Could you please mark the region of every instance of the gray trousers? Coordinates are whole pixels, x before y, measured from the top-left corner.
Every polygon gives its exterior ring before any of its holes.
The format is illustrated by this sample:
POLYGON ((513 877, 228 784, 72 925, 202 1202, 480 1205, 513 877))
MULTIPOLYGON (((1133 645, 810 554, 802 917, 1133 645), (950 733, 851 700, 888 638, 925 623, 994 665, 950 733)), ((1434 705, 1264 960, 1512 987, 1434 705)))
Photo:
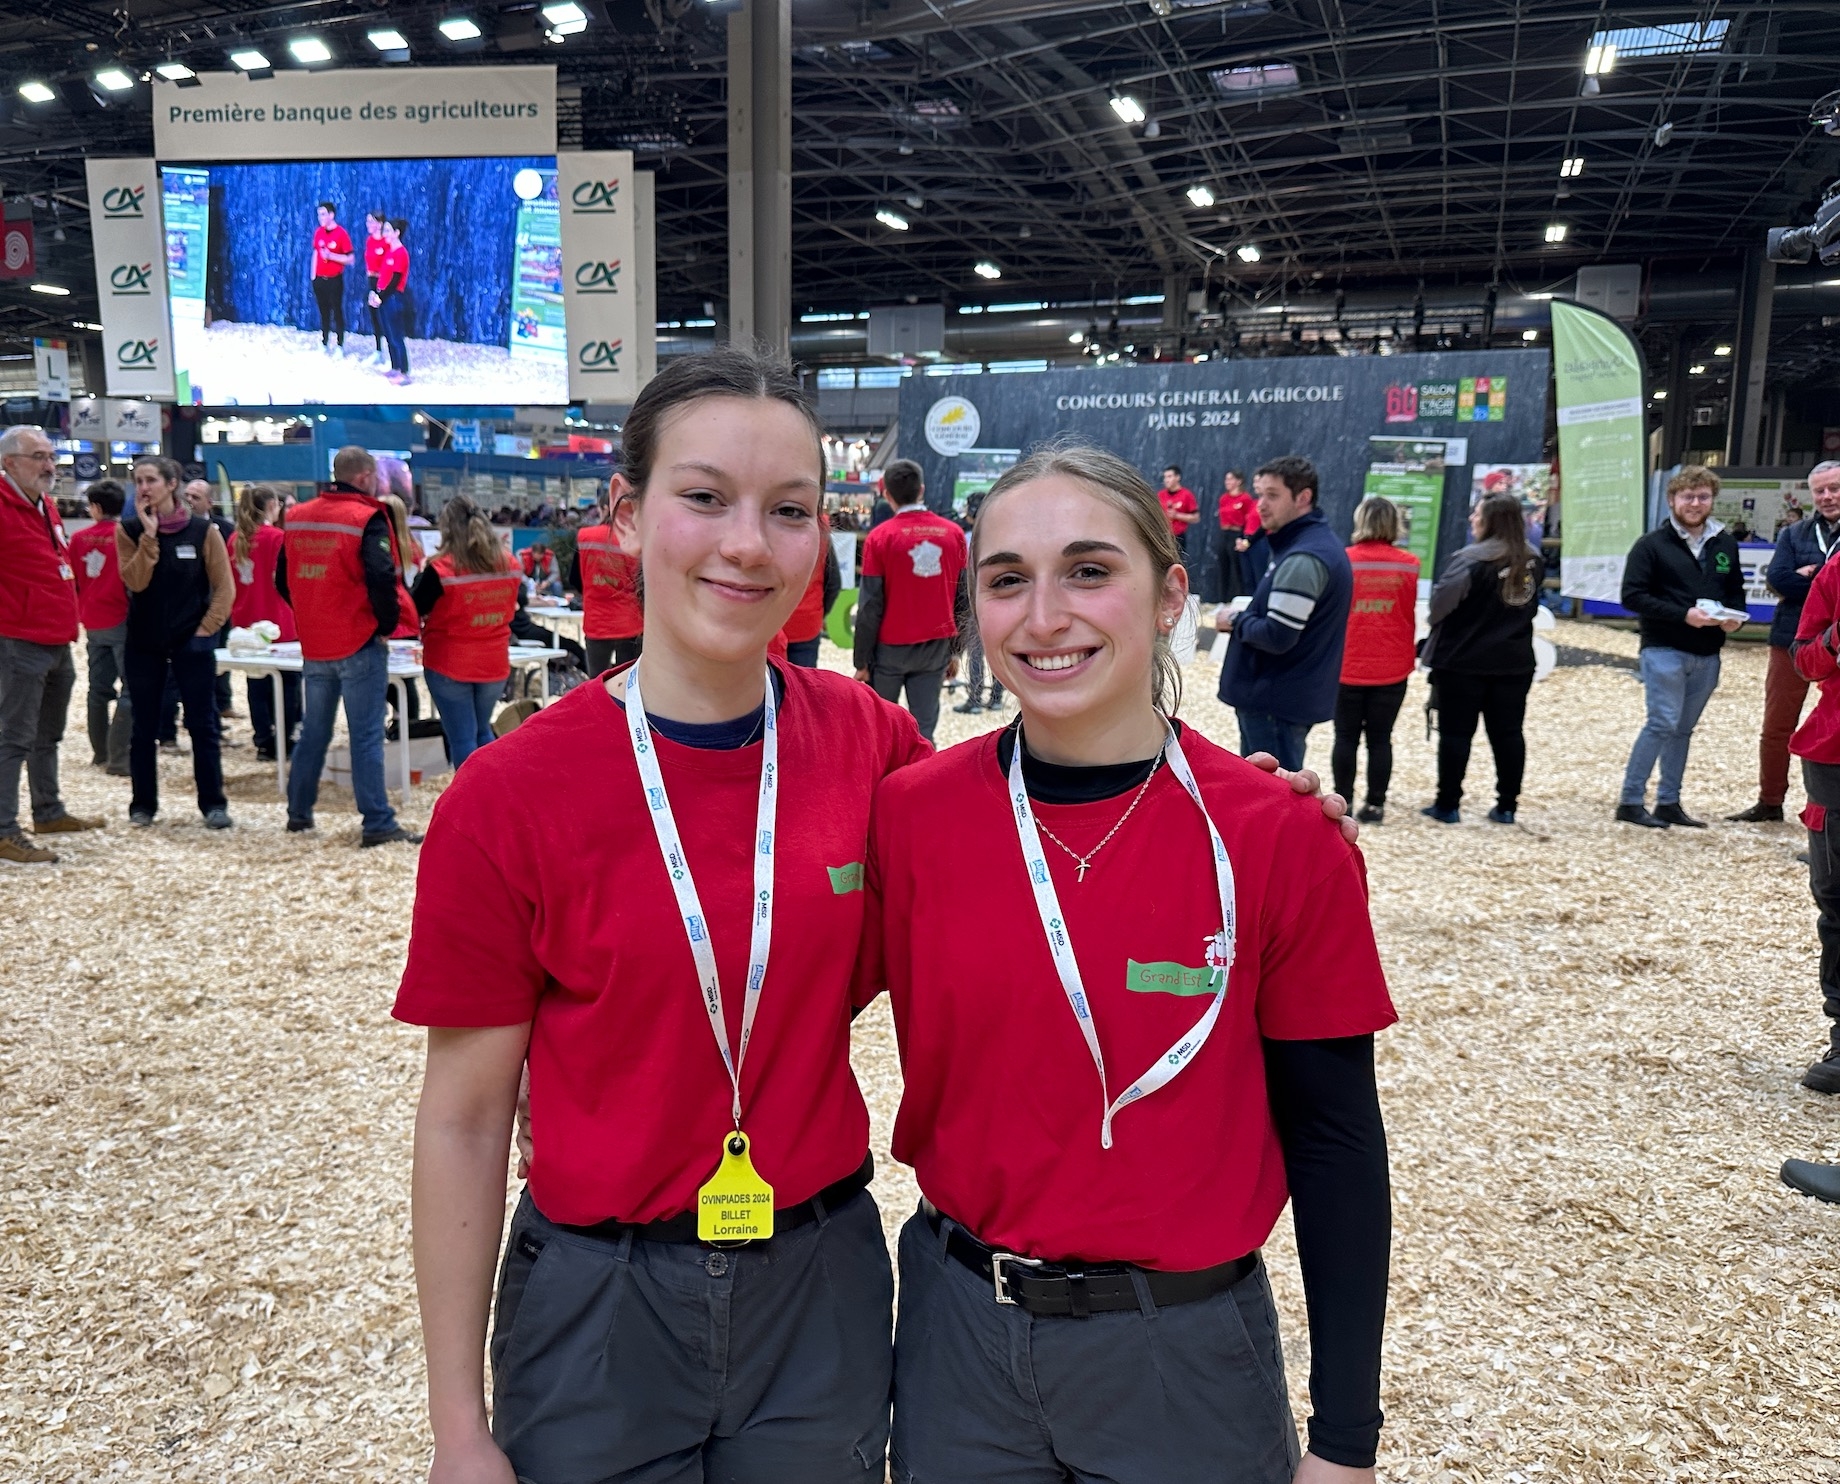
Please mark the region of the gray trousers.
POLYGON ((44 645, 0 636, 0 839, 19 832, 19 781, 22 767, 27 776, 34 823, 47 823, 66 814, 58 788, 58 751, 75 682, 75 668, 68 645, 44 645))
POLYGON ((592 1238, 555 1227, 524 1196, 514 1217, 501 1275, 491 1353, 494 1389, 493 1434, 523 1484, 883 1484, 889 1421, 892 1277, 876 1204, 865 1190, 825 1217, 785 1232, 762 1246, 717 1250, 702 1245, 592 1238))
POLYGON ((1158 1309, 1145 1288, 1139 1310, 1041 1318, 995 1301, 992 1285, 946 1254, 943 1235, 917 1213, 902 1229, 900 1305, 896 1336, 892 1478, 896 1484, 1258 1484, 1290 1484, 1301 1456, 1287 1393, 1275 1311, 1262 1265, 1229 1291, 1192 1303, 1158 1309))
POLYGON ((905 689, 907 707, 923 736, 931 743, 937 724, 944 673, 952 657, 952 640, 938 639, 910 645, 877 644, 870 669, 870 684, 880 698, 898 704, 905 689))
POLYGON ((125 775, 129 767, 129 746, 132 727, 132 707, 126 690, 125 625, 87 632, 88 687, 87 692, 87 728, 94 764, 105 765, 109 772, 125 775))

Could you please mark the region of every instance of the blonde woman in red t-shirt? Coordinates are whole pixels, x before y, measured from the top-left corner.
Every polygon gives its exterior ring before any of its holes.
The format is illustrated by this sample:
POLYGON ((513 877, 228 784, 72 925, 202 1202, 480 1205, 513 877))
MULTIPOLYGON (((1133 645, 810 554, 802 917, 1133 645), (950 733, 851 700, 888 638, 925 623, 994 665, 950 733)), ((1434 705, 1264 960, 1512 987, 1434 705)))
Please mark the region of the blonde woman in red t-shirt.
POLYGON ((1393 765, 1392 734, 1416 660, 1416 604, 1420 565, 1417 557, 1397 546, 1402 526, 1397 506, 1382 497, 1369 497, 1356 507, 1349 557, 1354 579, 1334 721, 1332 768, 1336 792, 1353 800, 1358 749, 1364 733, 1367 746, 1367 793, 1356 817, 1362 822, 1381 822, 1393 765))
POLYGON ((1167 643, 1188 594, 1170 526, 1139 472, 1108 452, 1068 446, 1034 453, 1001 477, 984 501, 971 552, 977 620, 991 668, 1020 703, 1020 721, 901 771, 878 788, 869 880, 872 914, 861 997, 887 985, 901 1042, 904 1092, 893 1144, 927 1199, 903 1230, 891 1476, 900 1484, 1062 1484, 1069 1479, 1155 1484, 1203 1477, 1255 1484, 1370 1482, 1380 1425, 1379 1371, 1389 1248, 1388 1170, 1373 1069, 1373 1034, 1395 1019, 1368 918, 1362 860, 1311 801, 1174 720, 1181 682, 1167 643), (1309 1453, 1301 1456, 1288 1402, 1273 1301, 1258 1254, 1289 1196, 1293 1204, 1314 1358, 1309 1453))

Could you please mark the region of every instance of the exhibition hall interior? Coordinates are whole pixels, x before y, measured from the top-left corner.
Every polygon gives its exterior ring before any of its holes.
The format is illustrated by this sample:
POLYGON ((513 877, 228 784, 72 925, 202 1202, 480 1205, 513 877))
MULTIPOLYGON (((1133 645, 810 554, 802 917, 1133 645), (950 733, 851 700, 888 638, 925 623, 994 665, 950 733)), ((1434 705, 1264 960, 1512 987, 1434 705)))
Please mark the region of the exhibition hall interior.
POLYGON ((770 1484, 1840 1484, 1840 539, 1840 5, 1794 0, 476 0, 34 0, 0 7, 0 1130, 11 1157, 1 1244, 0 1477, 28 1481, 770 1484))

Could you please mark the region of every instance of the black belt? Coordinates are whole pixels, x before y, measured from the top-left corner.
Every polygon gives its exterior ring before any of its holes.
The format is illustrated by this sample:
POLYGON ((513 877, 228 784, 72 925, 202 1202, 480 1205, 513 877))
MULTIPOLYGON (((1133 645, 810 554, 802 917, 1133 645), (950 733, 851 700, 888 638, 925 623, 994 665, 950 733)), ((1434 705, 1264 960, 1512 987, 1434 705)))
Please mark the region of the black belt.
MULTIPOLYGON (((591 1225, 574 1226, 556 1223, 559 1229, 579 1235, 608 1240, 622 1239, 629 1233, 637 1240, 683 1244, 697 1243, 697 1214, 694 1209, 671 1217, 646 1223, 629 1223, 612 1219, 591 1225)), ((874 1175, 873 1155, 866 1154, 862 1165, 850 1175, 824 1188, 809 1200, 791 1207, 775 1209, 774 1235, 805 1225, 835 1210, 869 1185, 874 1175)), ((737 1244, 723 1242, 708 1245, 726 1247, 737 1244)))
MULTIPOLYGON (((996 1302, 1020 1307, 1032 1315, 1085 1317, 1098 1312, 1134 1310, 1141 1306, 1134 1276, 1141 1275, 1156 1306, 1164 1307, 1198 1301, 1225 1291, 1252 1274, 1260 1264, 1258 1251, 1207 1269, 1179 1272, 1152 1270, 1124 1263, 1052 1264, 992 1249, 954 1222, 946 1241, 946 1253, 991 1284, 996 1302)), ((923 1203, 922 1210, 935 1233, 944 1218, 930 1203, 923 1203)))

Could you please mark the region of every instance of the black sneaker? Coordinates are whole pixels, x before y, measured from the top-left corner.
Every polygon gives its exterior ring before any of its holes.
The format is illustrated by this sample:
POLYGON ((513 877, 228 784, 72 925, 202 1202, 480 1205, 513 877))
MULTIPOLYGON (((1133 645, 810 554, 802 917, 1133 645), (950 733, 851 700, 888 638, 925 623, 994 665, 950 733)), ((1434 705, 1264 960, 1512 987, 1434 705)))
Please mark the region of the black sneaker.
POLYGON ((138 809, 131 809, 129 817, 131 825, 140 828, 150 827, 154 822, 154 814, 150 811, 138 809))
POLYGON ((1654 816, 1668 825, 1699 829, 1707 827, 1705 822, 1696 819, 1688 815, 1677 801, 1676 803, 1658 803, 1654 811, 1654 816))
POLYGON ((1791 1159, 1785 1162, 1780 1171, 1780 1179, 1791 1188, 1826 1202, 1840 1204, 1840 1166, 1791 1159))
POLYGON ((1497 806, 1490 809, 1486 817, 1489 821, 1503 825, 1513 825, 1516 821, 1516 812, 1512 809, 1507 809, 1497 806))
POLYGON ((973 700, 958 705, 953 708, 955 713, 964 714, 974 714, 982 712, 984 708, 978 701, 973 700))
POLYGON ((291 833, 312 832, 316 827, 314 821, 310 819, 304 820, 290 817, 286 823, 286 832, 291 833))
POLYGON ((1801 1079, 1801 1085, 1813 1091, 1827 1095, 1840 1094, 1840 1046, 1835 1046, 1823 1057, 1808 1068, 1801 1079))
POLYGON ((1457 808, 1443 809, 1434 803, 1421 809, 1420 813, 1445 825, 1454 825, 1459 824, 1461 820, 1460 812, 1457 808))
POLYGON ((1378 803, 1368 802, 1360 806, 1355 815, 1356 820, 1361 823, 1377 824, 1383 822, 1384 816, 1384 806, 1378 803))
POLYGON ((1667 821, 1652 814, 1641 804, 1618 804, 1614 817, 1617 821, 1634 824, 1645 828, 1664 829, 1670 827, 1667 821))
POLYGON ((1785 817, 1782 803, 1771 805, 1758 802, 1743 811, 1727 816, 1729 822, 1782 822, 1785 817))
POLYGON ((232 828, 233 821, 226 808, 220 806, 205 813, 203 819, 205 827, 212 830, 223 830, 232 828))
POLYGON ((393 843, 419 844, 424 836, 399 825, 391 831, 375 835, 366 834, 361 839, 360 848, 371 848, 393 843))
POLYGON ((265 747, 258 744, 255 749, 255 757, 258 762, 271 763, 277 760, 275 749, 271 746, 265 747))

